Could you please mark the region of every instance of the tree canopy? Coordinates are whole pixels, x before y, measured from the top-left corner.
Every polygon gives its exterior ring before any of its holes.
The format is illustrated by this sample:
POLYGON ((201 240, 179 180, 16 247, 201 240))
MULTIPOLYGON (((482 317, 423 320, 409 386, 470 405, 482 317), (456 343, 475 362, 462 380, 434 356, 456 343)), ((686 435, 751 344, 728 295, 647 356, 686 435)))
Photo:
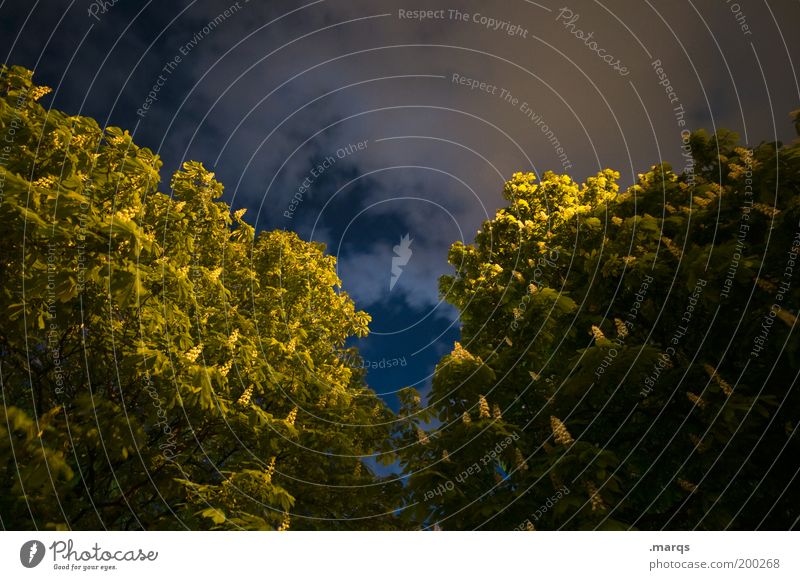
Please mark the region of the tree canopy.
POLYGON ((398 416, 368 386, 348 338, 366 336, 370 319, 344 292, 326 248, 286 231, 258 232, 221 199, 223 187, 201 163, 187 162, 170 179, 168 193, 159 190, 162 161, 151 150, 135 145, 129 132, 39 105, 48 88, 35 85, 28 69, 0 68, 0 308, 5 314, 0 330, 0 525, 15 529, 631 529, 789 529, 798 520, 798 397, 797 278, 800 243, 800 142, 741 145, 734 133, 697 131, 685 140, 686 165, 678 174, 667 164, 655 165, 622 192, 619 173, 607 168, 580 184, 567 175, 515 173, 504 187, 507 205, 483 224, 472 244, 454 243, 448 256, 455 272, 440 279, 440 294, 459 310, 462 337, 437 365, 427 401, 413 388, 402 389, 398 416), (379 477, 370 459, 390 464, 398 458, 403 477, 379 477))
POLYGON ((49 91, 33 84, 30 70, 4 66, 0 72, 0 128, 3 138, 0 220, 0 309, 5 313, 0 333, 0 377, 3 392, 0 432, 0 515, 4 528, 143 529, 332 529, 393 527, 396 484, 381 482, 362 458, 390 452, 387 422, 392 414, 343 355, 347 337, 366 334, 370 318, 340 288, 334 261, 319 244, 305 242, 286 230, 255 233, 242 214, 219 200, 224 187, 200 163, 188 162, 172 176, 168 195, 159 191, 161 160, 148 149, 136 146, 126 130, 99 127, 93 119, 45 109, 36 101, 49 91))
POLYGON ((402 460, 410 481, 407 492, 408 517, 429 527, 449 529, 717 529, 792 528, 800 512, 794 497, 800 453, 795 430, 800 399, 796 385, 800 347, 796 333, 800 234, 800 144, 763 143, 753 148, 740 145, 734 133, 697 131, 687 141, 691 161, 680 175, 667 164, 654 166, 625 191, 620 191, 617 171, 605 170, 579 184, 567 175, 516 173, 503 189, 509 204, 484 223, 473 245, 453 244, 448 258, 457 273, 440 278, 440 294, 459 309, 463 337, 437 367, 427 408, 409 390, 403 412, 417 424, 406 429, 402 460), (432 419, 439 427, 424 433, 424 444, 413 444, 416 429, 432 419))

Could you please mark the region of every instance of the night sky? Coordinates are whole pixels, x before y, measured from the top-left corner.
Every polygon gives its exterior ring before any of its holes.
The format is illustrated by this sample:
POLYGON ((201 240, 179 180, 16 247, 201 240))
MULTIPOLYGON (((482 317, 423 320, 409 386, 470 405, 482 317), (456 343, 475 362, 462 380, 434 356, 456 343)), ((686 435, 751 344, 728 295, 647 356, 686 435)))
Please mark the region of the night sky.
POLYGON ((456 311, 439 297, 437 278, 448 271, 447 250, 456 239, 470 242, 481 223, 503 205, 502 184, 514 171, 563 171, 579 181, 607 166, 619 170, 625 187, 650 166, 663 160, 682 170, 680 119, 689 129, 725 127, 737 131, 748 144, 793 138, 788 112, 799 107, 798 78, 787 75, 800 59, 800 2, 706 1, 531 2, 400 2, 381 0, 135 2, 131 0, 20 2, 0 2, 0 48, 4 62, 35 69, 35 81, 55 89, 42 104, 130 130, 137 144, 156 150, 164 161, 161 190, 168 193, 168 176, 186 160, 199 160, 226 185, 225 202, 249 209, 247 216, 259 229, 290 229, 305 239, 324 242, 337 259, 344 288, 373 319, 370 336, 356 343, 369 363, 368 382, 396 409, 395 391, 410 384, 426 392, 434 365, 460 335, 456 311))

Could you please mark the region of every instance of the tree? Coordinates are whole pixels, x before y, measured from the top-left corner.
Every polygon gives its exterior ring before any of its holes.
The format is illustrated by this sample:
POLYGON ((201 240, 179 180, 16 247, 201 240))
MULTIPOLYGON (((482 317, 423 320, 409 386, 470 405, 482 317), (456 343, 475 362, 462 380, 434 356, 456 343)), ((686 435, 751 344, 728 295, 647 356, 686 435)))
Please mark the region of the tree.
POLYGON ((0 431, 0 516, 4 528, 139 529, 224 528, 241 529, 332 529, 393 527, 397 485, 378 479, 361 457, 377 455, 390 461, 387 425, 392 414, 343 355, 347 337, 366 334, 369 319, 340 288, 334 261, 320 244, 306 243, 287 231, 256 232, 220 199, 224 187, 200 163, 188 162, 171 178, 171 196, 158 191, 160 159, 149 150, 135 145, 126 130, 99 127, 93 119, 45 109, 36 102, 50 90, 33 84, 30 70, 4 66, 0 72, 0 130, 3 136, 0 218, 0 310, 7 313, 0 328, 0 377, 3 395, 0 431))
POLYGON ((664 164, 653 167, 624 192, 618 190, 619 173, 606 169, 579 185, 567 175, 516 173, 503 189, 509 205, 483 224, 472 245, 453 244, 448 258, 457 273, 440 278, 440 293, 460 310, 462 340, 437 366, 428 408, 407 391, 403 415, 408 418, 400 457, 409 479, 406 511, 411 519, 446 529, 719 529, 790 528, 797 523, 798 422, 798 355, 797 320, 800 224, 800 144, 763 143, 752 149, 737 145, 737 136, 724 130, 713 136, 699 130, 684 142, 688 163, 680 175, 664 164), (439 426, 416 439, 415 432, 433 417, 439 426))

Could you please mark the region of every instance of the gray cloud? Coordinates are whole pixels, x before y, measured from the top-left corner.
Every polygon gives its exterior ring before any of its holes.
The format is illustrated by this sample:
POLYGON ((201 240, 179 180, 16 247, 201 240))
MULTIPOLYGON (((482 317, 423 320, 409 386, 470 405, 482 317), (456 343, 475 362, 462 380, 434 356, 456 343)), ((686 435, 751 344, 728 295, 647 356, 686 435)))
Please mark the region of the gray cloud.
MULTIPOLYGON (((215 166, 234 206, 247 206, 260 226, 293 229, 328 244, 330 252, 340 251, 340 270, 345 286, 364 308, 401 304, 420 316, 438 304, 437 277, 450 269, 445 260, 450 243, 463 236, 469 242, 482 221, 501 205, 502 180, 516 170, 565 170, 580 180, 608 165, 621 171, 626 185, 651 164, 665 159, 680 169, 680 131, 673 107, 683 105, 688 128, 730 127, 753 141, 793 138, 787 112, 797 107, 800 94, 793 64, 800 56, 800 40, 791 26, 799 20, 800 4, 741 1, 739 15, 725 2, 571 2, 567 5, 577 19, 557 18, 563 5, 513 0, 499 4, 469 0, 408 3, 394 0, 328 0, 319 2, 246 2, 196 42, 171 76, 154 107, 143 120, 134 115, 162 68, 233 2, 195 2, 173 22, 182 8, 151 3, 134 22, 139 7, 119 2, 97 24, 86 17, 87 2, 39 7, 27 27, 39 26, 38 34, 22 34, 8 61, 33 65, 55 29, 38 75, 51 85, 66 75, 58 98, 72 111, 87 98, 84 112, 131 128, 138 120, 137 141, 161 150, 170 171, 185 157, 215 166), (394 291, 387 292, 392 247, 404 232, 415 238, 414 255, 394 291), (290 220, 284 215, 299 188, 318 164, 331 155, 337 162, 307 187, 290 220), (400 17, 400 10, 436 10, 445 17, 420 20, 400 17), (626 76, 602 60, 599 50, 619 60, 629 72, 626 76), (365 141, 368 147, 338 159, 339 148, 365 141), (652 62, 659 61, 673 91, 662 85, 652 62), (476 89, 454 81, 454 75, 478 81, 476 89), (58 29, 59 7, 73 6, 58 29), (82 48, 75 53, 82 33, 94 24, 82 48), (450 17, 453 7, 467 15, 466 20, 450 17), (574 33, 579 29, 592 39, 580 40, 574 33)), ((28 8, 0 6, 7 53, 28 8)))

